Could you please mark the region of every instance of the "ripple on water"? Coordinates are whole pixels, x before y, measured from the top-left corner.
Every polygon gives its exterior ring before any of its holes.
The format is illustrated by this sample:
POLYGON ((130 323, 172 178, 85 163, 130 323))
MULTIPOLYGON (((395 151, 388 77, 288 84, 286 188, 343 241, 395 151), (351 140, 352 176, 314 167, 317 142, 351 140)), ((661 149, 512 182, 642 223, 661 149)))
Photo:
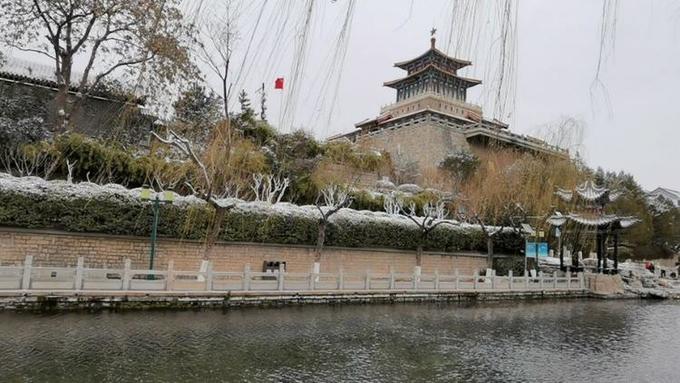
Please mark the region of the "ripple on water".
POLYGON ((670 302, 608 301, 558 301, 538 303, 511 302, 479 305, 407 305, 290 307, 281 309, 186 312, 68 313, 46 315, 0 312, 0 381, 101 382, 207 381, 245 382, 274 381, 306 382, 459 381, 629 381, 680 382, 675 360, 680 342, 680 304, 670 302))

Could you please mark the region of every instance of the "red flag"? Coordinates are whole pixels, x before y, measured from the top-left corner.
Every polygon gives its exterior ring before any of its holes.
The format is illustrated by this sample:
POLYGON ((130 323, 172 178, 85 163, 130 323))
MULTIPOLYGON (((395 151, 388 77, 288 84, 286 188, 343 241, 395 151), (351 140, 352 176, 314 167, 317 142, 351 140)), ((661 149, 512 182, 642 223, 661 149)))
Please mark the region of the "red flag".
POLYGON ((284 87, 284 78, 280 77, 275 80, 275 89, 283 89, 284 87))

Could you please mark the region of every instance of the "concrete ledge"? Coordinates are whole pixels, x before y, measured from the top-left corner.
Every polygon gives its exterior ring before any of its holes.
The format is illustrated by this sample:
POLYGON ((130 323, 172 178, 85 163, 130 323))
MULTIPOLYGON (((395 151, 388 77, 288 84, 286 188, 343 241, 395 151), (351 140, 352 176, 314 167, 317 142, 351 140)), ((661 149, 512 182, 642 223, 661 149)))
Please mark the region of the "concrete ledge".
POLYGON ((198 292, 184 291, 83 291, 75 293, 71 291, 0 291, 0 310, 26 310, 33 311, 56 310, 87 310, 172 309, 225 308, 254 306, 263 307, 308 304, 355 304, 421 302, 461 302, 571 298, 588 298, 591 294, 586 290, 568 290, 533 290, 511 291, 498 290, 472 291, 451 290, 447 291, 418 290, 324 291, 283 292, 279 291, 198 292))

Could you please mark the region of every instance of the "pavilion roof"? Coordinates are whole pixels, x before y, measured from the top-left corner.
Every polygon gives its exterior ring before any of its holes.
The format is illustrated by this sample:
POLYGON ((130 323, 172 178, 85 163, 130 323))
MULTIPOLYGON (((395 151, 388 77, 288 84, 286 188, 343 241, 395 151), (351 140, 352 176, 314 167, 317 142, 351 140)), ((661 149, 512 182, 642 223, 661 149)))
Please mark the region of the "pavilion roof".
POLYGON ((559 188, 555 193, 560 198, 567 202, 571 202, 574 196, 577 195, 584 200, 591 202, 597 201, 605 198, 610 202, 617 200, 623 193, 620 191, 612 191, 608 188, 596 186, 593 181, 589 180, 576 187, 573 192, 571 191, 559 188))
POLYGON ((559 227, 564 225, 568 220, 584 226, 603 226, 613 224, 618 224, 622 228, 627 228, 640 221, 638 218, 630 216, 620 216, 613 214, 579 214, 571 213, 563 216, 561 213, 557 212, 557 213, 547 218, 547 221, 550 225, 559 227))

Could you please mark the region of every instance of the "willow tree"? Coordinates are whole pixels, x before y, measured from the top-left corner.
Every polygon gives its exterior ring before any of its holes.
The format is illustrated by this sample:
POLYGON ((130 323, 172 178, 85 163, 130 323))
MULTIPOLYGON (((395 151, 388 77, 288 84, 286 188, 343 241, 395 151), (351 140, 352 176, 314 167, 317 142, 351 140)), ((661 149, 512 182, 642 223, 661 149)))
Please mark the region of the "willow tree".
POLYGON ((125 73, 127 77, 142 80, 151 87, 162 89, 165 85, 175 83, 183 76, 193 71, 188 49, 193 39, 193 28, 184 21, 179 6, 179 0, 139 0, 133 1, 101 0, 0 0, 0 9, 3 15, 0 19, 0 40, 5 45, 21 51, 36 53, 47 57, 52 61, 57 87, 54 103, 55 131, 68 130, 70 118, 92 91, 102 86, 113 75, 125 73), (82 67, 75 65, 76 61, 83 63, 82 67))
POLYGON ((189 140, 169 129, 164 137, 158 134, 152 133, 158 141, 175 149, 178 153, 192 164, 192 168, 187 179, 183 180, 186 188, 190 190, 192 194, 205 201, 216 211, 211 225, 208 229, 206 244, 206 252, 219 237, 224 219, 227 213, 234 208, 240 193, 250 181, 252 175, 262 172, 266 167, 264 156, 250 141, 227 136, 232 136, 231 130, 228 126, 228 121, 224 120, 215 126, 212 139, 204 149, 198 148, 189 140))
POLYGON ((556 207, 555 190, 563 185, 575 185, 581 176, 581 172, 573 161, 566 157, 517 152, 501 148, 492 148, 479 155, 479 164, 474 172, 462 185, 457 203, 459 219, 479 225, 485 236, 489 266, 492 265, 496 240, 505 229, 519 231, 519 225, 530 220, 540 229, 548 229, 545 220, 536 217, 547 217, 556 207))

